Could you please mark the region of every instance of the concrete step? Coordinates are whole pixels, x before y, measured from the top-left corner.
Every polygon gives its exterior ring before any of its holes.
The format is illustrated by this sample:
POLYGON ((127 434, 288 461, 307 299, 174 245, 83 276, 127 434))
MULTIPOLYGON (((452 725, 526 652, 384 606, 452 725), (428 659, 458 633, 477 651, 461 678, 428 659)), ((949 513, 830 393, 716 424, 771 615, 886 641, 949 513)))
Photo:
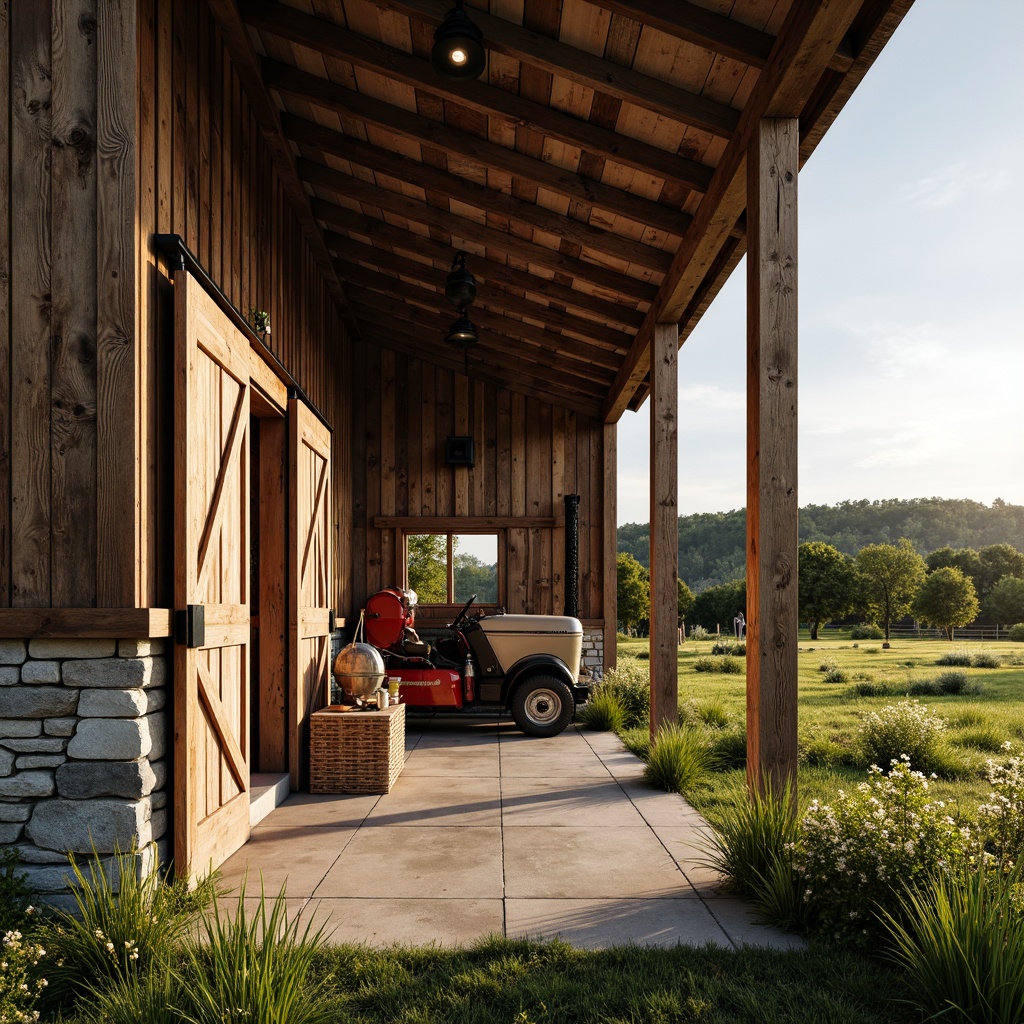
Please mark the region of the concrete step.
POLYGON ((256 826, 288 797, 290 789, 290 778, 288 773, 255 773, 250 776, 250 827, 256 826))

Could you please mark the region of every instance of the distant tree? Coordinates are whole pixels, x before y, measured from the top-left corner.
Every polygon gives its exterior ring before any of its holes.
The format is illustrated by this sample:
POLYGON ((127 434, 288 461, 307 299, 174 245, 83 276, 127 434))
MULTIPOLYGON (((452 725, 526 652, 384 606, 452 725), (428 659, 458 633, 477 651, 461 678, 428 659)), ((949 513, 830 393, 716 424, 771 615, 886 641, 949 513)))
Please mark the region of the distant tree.
POLYGON ((833 546, 819 541, 802 543, 798 548, 799 566, 798 596, 799 618, 808 623, 812 639, 817 640, 819 627, 835 619, 841 619, 853 611, 856 595, 856 576, 852 559, 833 546))
POLYGON ((978 551, 972 548, 963 548, 955 549, 947 545, 930 552, 925 558, 929 573, 941 567, 958 568, 973 581, 976 589, 978 588, 982 572, 982 563, 978 551))
POLYGON ((478 603, 497 603, 497 565, 488 565, 476 556, 468 553, 455 554, 453 569, 454 573, 455 597, 456 601, 465 601, 471 594, 476 594, 478 603))
POLYGON ((907 615, 925 577, 926 569, 924 559, 916 552, 909 539, 901 538, 897 545, 875 544, 862 548, 855 558, 858 578, 859 601, 867 618, 883 625, 886 643, 889 642, 891 624, 907 615))
POLYGON ((986 620, 993 623, 1006 624, 1013 624, 1024 621, 1024 578, 1013 576, 1004 576, 995 585, 983 605, 986 620))
POLYGON ((681 579, 677 579, 677 612, 679 620, 683 621, 687 619, 695 603, 695 596, 686 583, 681 579))
POLYGON ((427 603, 443 603, 447 601, 447 537, 441 534, 420 534, 407 537, 407 582, 409 587, 415 590, 420 601, 427 603))
POLYGON ((617 558, 617 585, 618 619, 627 632, 639 622, 650 617, 650 579, 648 571, 629 553, 620 553, 617 558))
POLYGON ((990 545, 980 549, 979 554, 981 565, 980 575, 977 581, 978 594, 983 599, 990 594, 997 583, 1005 576, 1024 577, 1024 555, 1009 544, 1003 543, 990 545))
POLYGON ((697 594, 691 616, 694 622, 711 631, 716 631, 724 624, 727 631, 731 630, 734 617, 741 611, 746 615, 746 581, 741 579, 710 587, 697 594))
POLYGON ((949 640, 953 639, 954 629, 973 621, 978 615, 979 605, 973 581, 958 568, 947 566, 936 569, 927 575, 914 600, 912 610, 915 617, 942 629, 949 640))

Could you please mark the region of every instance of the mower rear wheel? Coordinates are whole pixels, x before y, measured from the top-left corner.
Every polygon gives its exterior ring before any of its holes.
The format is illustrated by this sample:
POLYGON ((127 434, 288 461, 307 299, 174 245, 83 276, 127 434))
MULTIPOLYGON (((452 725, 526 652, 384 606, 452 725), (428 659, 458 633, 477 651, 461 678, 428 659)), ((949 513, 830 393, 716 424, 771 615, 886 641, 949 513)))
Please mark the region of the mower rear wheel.
POLYGON ((574 701, 571 691, 564 681, 552 675, 535 675, 523 682, 515 691, 511 705, 512 716, 518 727, 527 735, 538 737, 549 737, 561 733, 571 721, 574 711, 574 701))

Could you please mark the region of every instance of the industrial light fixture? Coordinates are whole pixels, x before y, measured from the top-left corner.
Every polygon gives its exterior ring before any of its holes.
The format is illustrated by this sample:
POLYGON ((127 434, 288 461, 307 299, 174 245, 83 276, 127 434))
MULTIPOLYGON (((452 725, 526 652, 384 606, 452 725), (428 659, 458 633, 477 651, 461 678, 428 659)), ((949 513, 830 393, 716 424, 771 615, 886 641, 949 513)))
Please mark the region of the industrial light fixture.
POLYGON ((481 30, 474 24, 464 10, 463 0, 456 0, 456 6, 445 14, 443 22, 435 31, 431 59, 435 71, 443 77, 458 80, 466 80, 479 77, 486 65, 486 51, 481 30))
POLYGON ((458 310, 459 316, 449 329, 445 337, 446 341, 465 350, 478 341, 476 328, 469 318, 466 311, 476 298, 476 280, 465 265, 466 253, 460 250, 456 254, 445 284, 445 299, 458 310))
POLYGON ((465 312, 461 311, 458 318, 449 329, 445 340, 462 348, 477 343, 478 337, 475 325, 469 319, 465 312))

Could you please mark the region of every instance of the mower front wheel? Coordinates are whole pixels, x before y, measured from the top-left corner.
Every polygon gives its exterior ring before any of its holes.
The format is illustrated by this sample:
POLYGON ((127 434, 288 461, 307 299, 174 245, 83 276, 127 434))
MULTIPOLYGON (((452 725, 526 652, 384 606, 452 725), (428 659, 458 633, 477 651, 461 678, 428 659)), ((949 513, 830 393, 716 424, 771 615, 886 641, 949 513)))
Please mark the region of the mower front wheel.
POLYGON ((575 707, 572 693, 564 681, 552 675, 535 675, 520 684, 513 695, 511 710, 514 721, 525 734, 537 737, 549 737, 561 733, 571 721, 575 707))

